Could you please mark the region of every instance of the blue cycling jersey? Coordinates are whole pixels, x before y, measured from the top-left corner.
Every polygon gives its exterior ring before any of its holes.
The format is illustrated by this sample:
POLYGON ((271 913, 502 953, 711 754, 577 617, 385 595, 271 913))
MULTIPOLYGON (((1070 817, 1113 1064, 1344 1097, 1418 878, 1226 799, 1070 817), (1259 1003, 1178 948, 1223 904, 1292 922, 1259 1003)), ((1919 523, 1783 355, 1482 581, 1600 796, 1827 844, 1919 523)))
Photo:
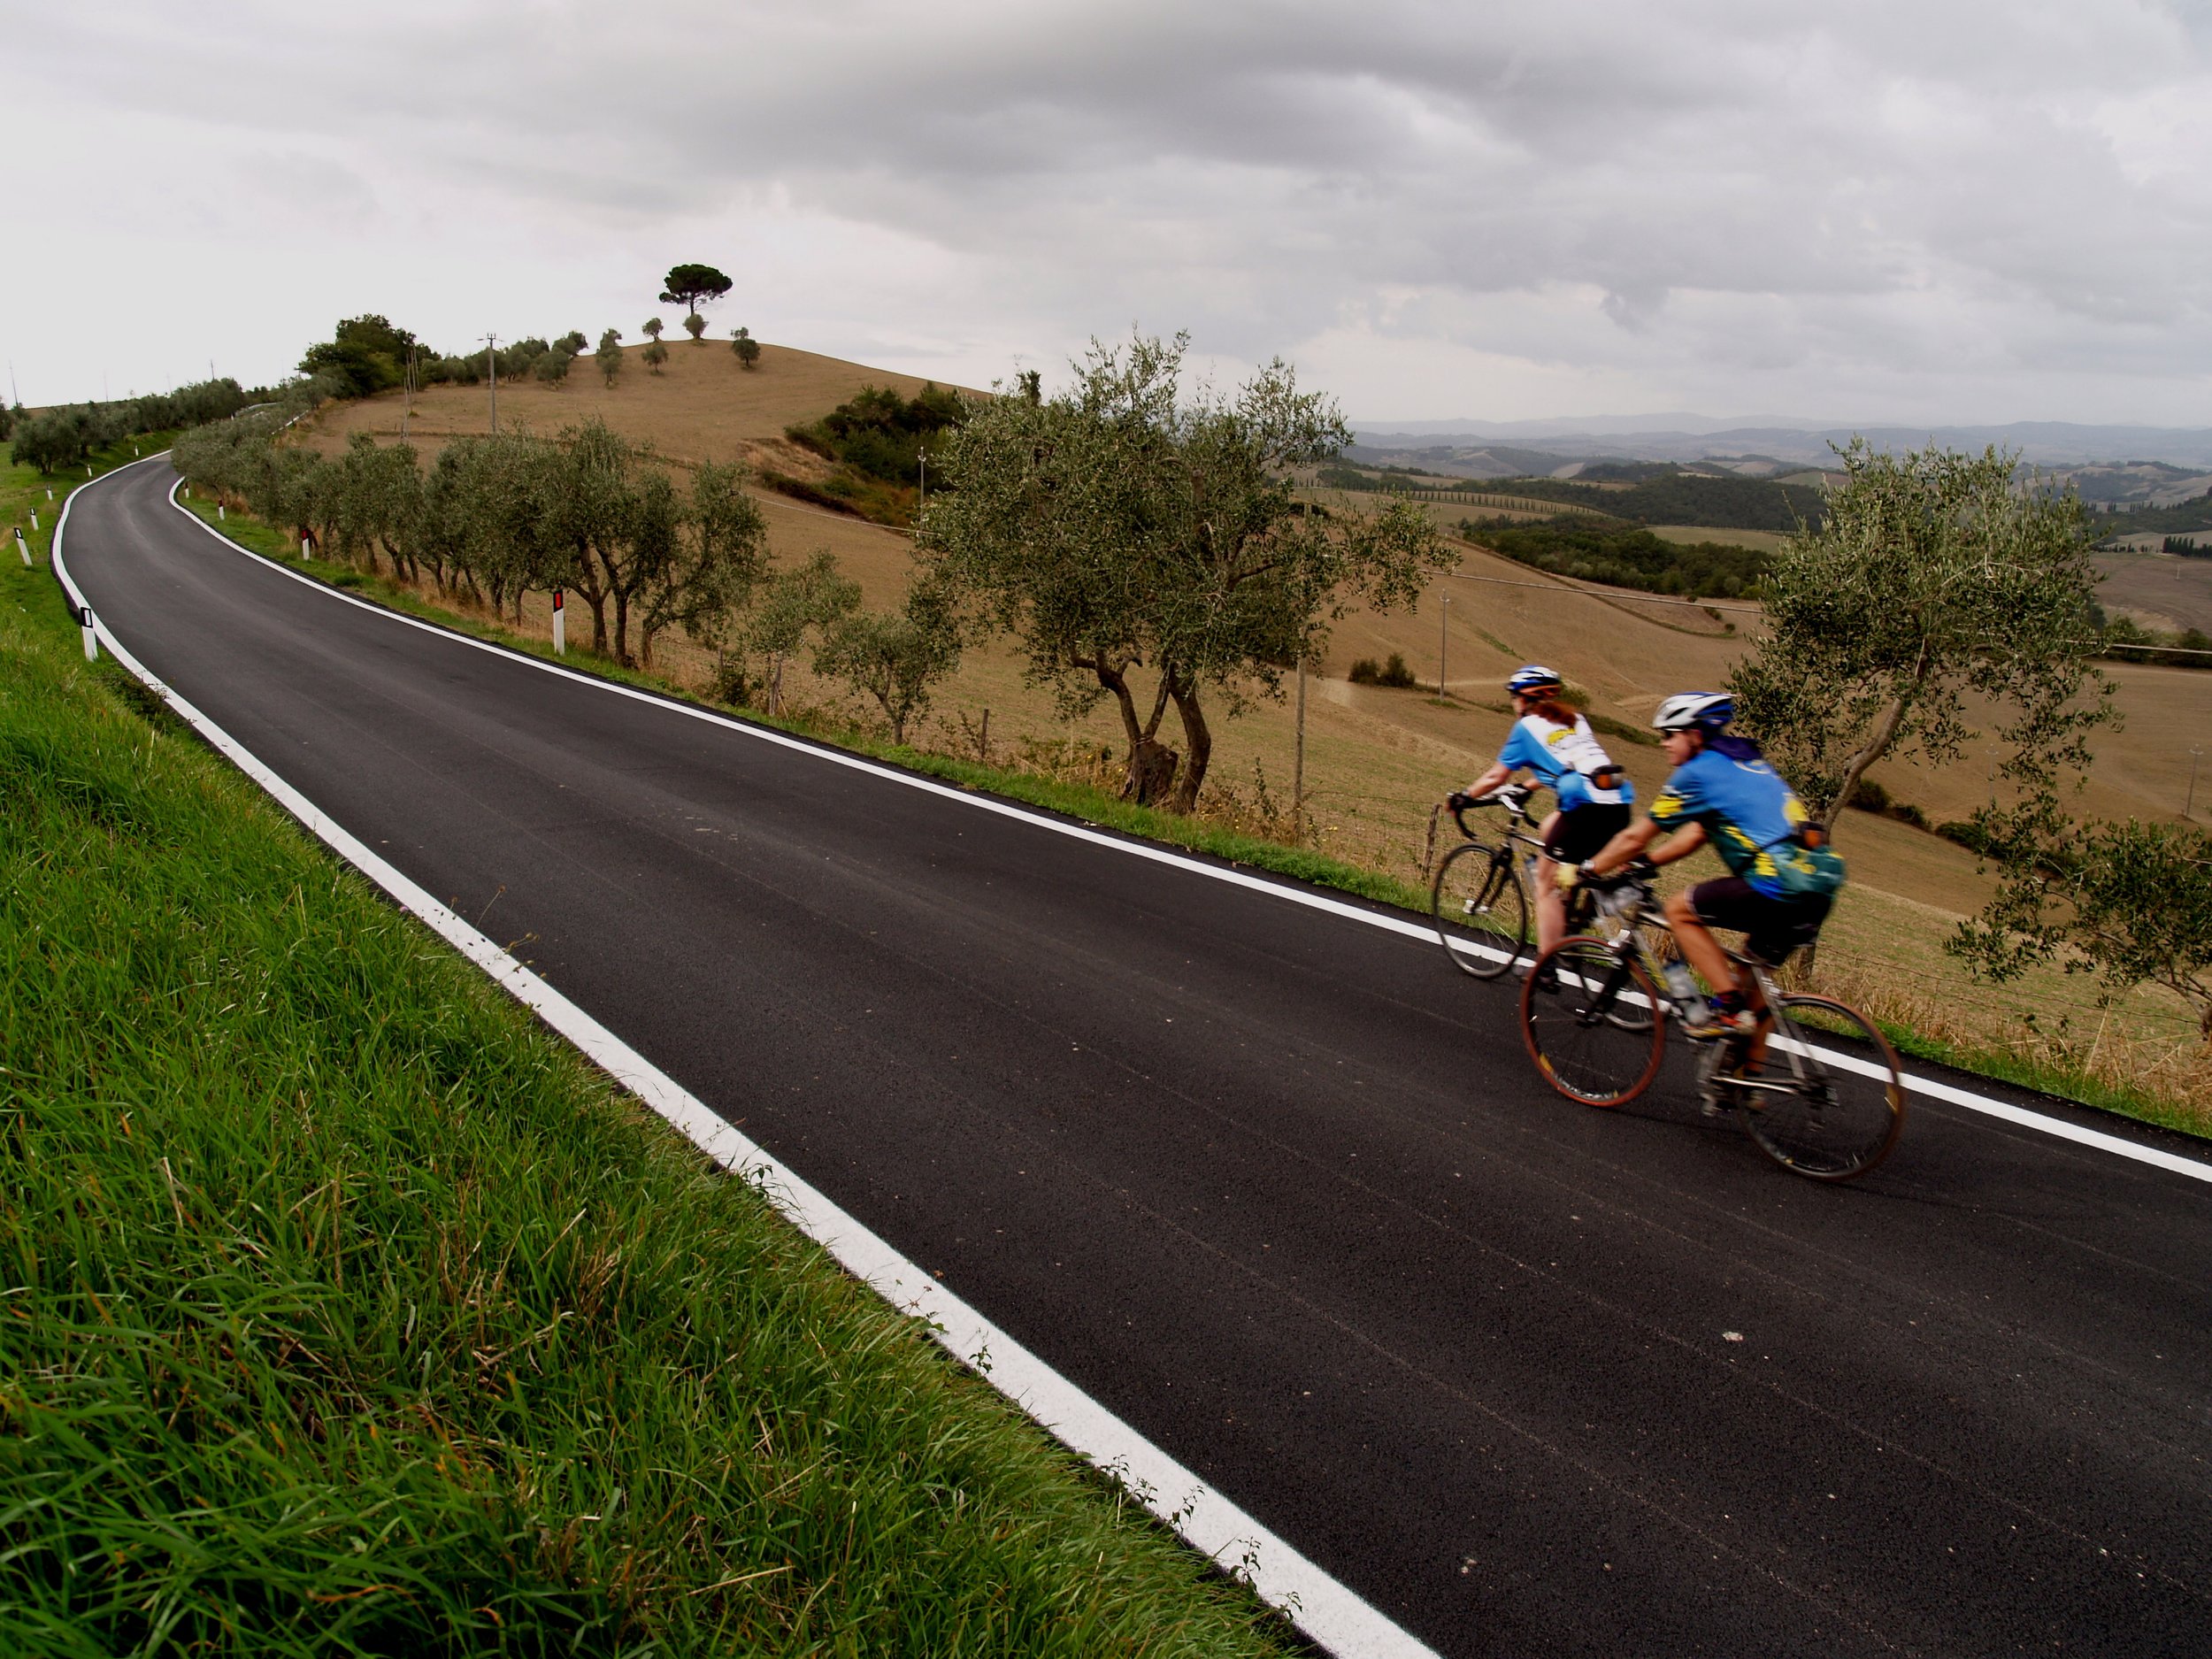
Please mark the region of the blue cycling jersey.
POLYGON ((1691 821, 1703 825, 1713 846, 1732 873, 1741 877, 1756 891, 1770 897, 1786 897, 1773 850, 1790 841, 1809 816, 1796 795, 1749 742, 1724 738, 1707 747, 1670 776, 1651 805, 1650 818, 1663 828, 1674 830, 1691 821))
POLYGON ((1634 801, 1633 788, 1624 773, 1619 772, 1594 736, 1586 720, 1578 715, 1571 726, 1559 726, 1533 713, 1517 718, 1496 760, 1510 770, 1529 770, 1555 790, 1559 808, 1563 811, 1588 803, 1622 804, 1634 801), (1593 774, 1610 770, 1617 780, 1611 787, 1600 787, 1591 780, 1593 774))

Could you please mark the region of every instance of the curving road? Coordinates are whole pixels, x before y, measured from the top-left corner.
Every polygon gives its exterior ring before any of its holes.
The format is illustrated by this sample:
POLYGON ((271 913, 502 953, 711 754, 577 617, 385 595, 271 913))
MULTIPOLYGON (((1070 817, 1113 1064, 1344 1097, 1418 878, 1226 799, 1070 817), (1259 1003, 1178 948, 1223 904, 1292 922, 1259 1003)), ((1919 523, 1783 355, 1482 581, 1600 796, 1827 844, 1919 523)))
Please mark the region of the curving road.
POLYGON ((1889 1165, 1841 1192, 1786 1178, 1672 1087, 1622 1114, 1578 1110, 1540 1089, 1519 1048, 1507 990, 1468 984, 1416 940, 840 766, 372 615, 227 549, 170 505, 162 462, 81 490, 68 527, 69 569, 119 639, 287 780, 870 1226, 1411 1632, 1449 1655, 2212 1653, 2212 1185, 1922 1099, 1889 1165))

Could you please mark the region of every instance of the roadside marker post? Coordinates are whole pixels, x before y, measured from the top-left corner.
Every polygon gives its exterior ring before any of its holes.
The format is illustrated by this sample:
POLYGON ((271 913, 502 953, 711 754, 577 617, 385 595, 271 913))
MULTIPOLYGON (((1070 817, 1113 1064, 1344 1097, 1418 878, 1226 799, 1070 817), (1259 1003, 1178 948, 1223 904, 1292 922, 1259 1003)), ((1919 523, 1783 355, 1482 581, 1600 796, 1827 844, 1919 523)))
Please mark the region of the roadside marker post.
POLYGON ((224 504, 219 502, 218 506, 219 521, 226 521, 226 512, 224 504))
POLYGON ((27 568, 33 565, 33 558, 22 532, 19 527, 15 532, 15 539, 23 565, 27 568))
POLYGON ((303 536, 301 544, 302 557, 303 560, 311 562, 313 557, 311 542, 309 538, 303 536))
POLYGON ((51 487, 47 487, 45 492, 47 500, 50 503, 55 499, 53 490, 51 487))
POLYGON ((30 512, 31 529, 36 533, 40 528, 37 512, 34 510, 30 512))
POLYGON ((552 633, 553 645, 557 655, 565 655, 565 597, 563 590, 555 589, 552 597, 553 612, 552 620, 552 633))
POLYGON ((98 644, 93 611, 87 603, 81 612, 81 627, 84 654, 88 662, 96 662, 98 656, 98 644))

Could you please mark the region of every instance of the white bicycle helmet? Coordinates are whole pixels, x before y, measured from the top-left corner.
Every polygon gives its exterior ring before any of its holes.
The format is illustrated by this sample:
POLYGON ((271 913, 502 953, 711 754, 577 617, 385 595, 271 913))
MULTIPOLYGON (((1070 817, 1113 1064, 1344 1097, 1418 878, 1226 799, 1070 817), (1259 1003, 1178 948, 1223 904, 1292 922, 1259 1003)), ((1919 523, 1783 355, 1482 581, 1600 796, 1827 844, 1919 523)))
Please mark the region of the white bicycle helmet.
POLYGON ((1516 671, 1505 682, 1505 688, 1509 694, 1530 695, 1545 690, 1559 690, 1564 684, 1558 672, 1540 664, 1528 664, 1516 671))
POLYGON ((1733 698, 1724 693, 1686 692, 1670 696, 1660 704, 1653 721, 1655 729, 1663 733, 1701 728, 1713 733, 1725 727, 1734 718, 1733 698))

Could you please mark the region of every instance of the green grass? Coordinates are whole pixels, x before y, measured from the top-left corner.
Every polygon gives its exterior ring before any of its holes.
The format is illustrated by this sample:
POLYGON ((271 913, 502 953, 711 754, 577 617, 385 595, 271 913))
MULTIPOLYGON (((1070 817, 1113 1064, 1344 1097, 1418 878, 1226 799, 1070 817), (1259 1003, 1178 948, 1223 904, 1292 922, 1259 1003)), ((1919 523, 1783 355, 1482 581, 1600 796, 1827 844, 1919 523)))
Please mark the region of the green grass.
POLYGON ((383 902, 109 664, 88 667, 50 579, 9 560, 0 572, 0 1647, 12 1654, 1270 1653, 1282 1650, 1276 1621, 787 1225, 750 1185, 721 1175, 430 934, 383 902))

